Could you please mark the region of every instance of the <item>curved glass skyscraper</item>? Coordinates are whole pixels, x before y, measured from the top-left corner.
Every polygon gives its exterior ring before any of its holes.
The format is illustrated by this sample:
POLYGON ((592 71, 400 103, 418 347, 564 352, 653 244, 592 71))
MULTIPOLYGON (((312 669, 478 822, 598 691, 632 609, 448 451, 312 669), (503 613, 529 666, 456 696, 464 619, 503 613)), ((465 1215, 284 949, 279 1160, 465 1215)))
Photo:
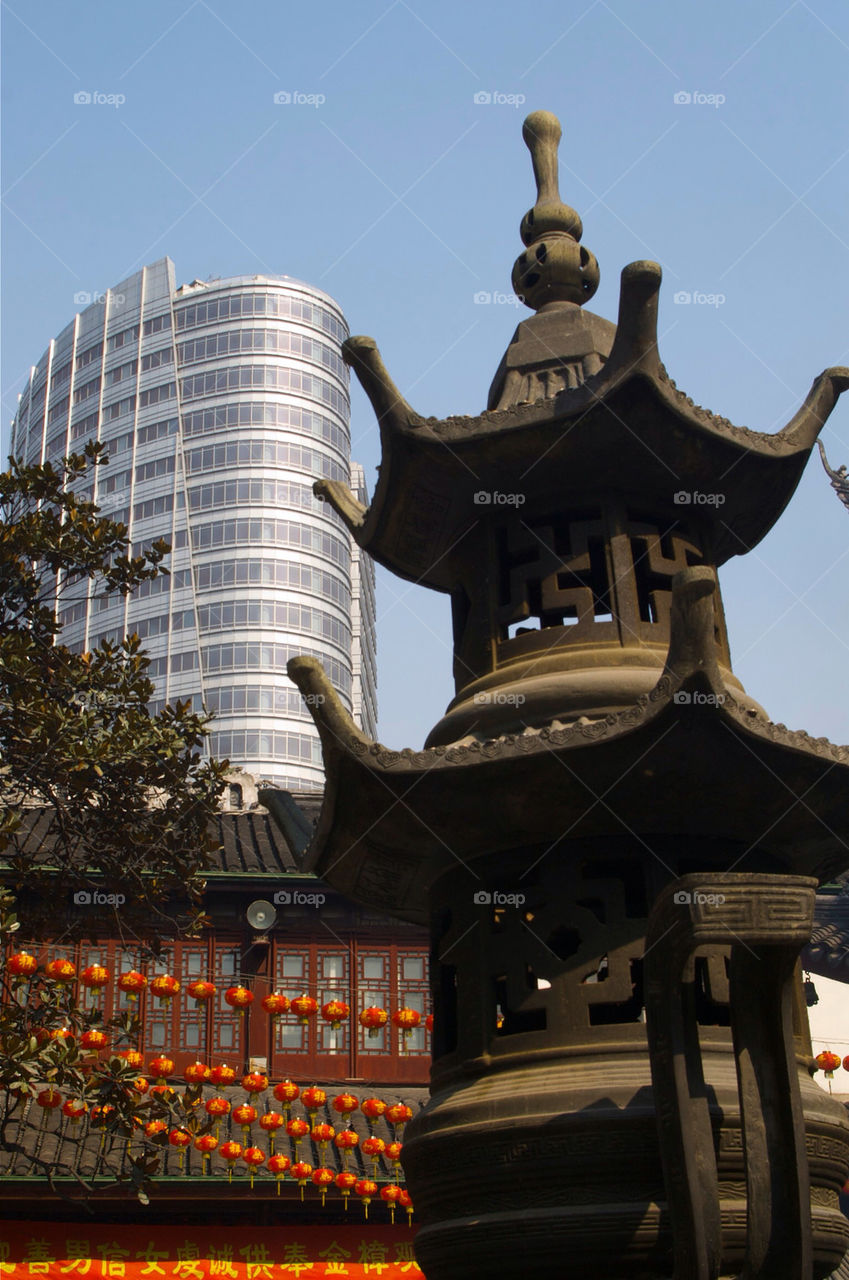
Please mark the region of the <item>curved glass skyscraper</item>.
POLYGON ((92 496, 106 514, 127 524, 135 554, 160 537, 171 543, 170 574, 144 584, 129 598, 61 600, 62 641, 80 650, 137 632, 151 657, 157 705, 187 698, 216 712, 209 750, 258 776, 295 790, 319 789, 323 782, 320 746, 307 709, 285 673, 286 661, 298 652, 320 659, 346 705, 370 736, 376 730, 376 672, 373 564, 358 550, 335 513, 312 494, 314 477, 344 480, 366 501, 362 469, 350 462, 348 376, 338 348, 348 332, 340 308, 327 294, 287 277, 247 276, 175 286, 173 264, 166 258, 151 264, 92 302, 54 340, 33 370, 13 424, 12 453, 29 461, 54 460, 92 438, 106 443, 110 464, 97 469, 92 496))

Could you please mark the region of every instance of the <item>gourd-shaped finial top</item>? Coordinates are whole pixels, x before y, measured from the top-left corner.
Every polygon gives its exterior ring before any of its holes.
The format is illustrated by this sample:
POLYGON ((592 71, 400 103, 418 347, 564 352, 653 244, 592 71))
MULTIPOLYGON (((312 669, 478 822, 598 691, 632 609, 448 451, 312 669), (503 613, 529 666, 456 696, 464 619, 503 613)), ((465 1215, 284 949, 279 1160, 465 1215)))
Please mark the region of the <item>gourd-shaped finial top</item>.
POLYGON ((594 255, 579 245, 583 230, 581 219, 575 210, 561 201, 558 185, 558 146, 561 136, 560 122, 551 112, 535 111, 523 123, 523 137, 530 151, 537 188, 537 203, 522 219, 520 234, 529 251, 520 255, 514 266, 512 280, 514 289, 531 309, 538 310, 550 303, 584 303, 595 293, 599 282, 599 268, 594 255))

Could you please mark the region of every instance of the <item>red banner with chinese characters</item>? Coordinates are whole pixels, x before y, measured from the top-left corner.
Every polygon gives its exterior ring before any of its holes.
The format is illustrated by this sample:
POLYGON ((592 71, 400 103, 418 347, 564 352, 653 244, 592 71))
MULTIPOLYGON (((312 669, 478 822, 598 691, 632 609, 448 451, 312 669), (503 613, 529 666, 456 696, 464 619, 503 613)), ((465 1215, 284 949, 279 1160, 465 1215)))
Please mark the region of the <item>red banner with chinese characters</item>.
POLYGON ((415 1230, 404 1226, 368 1225, 334 1227, 285 1225, 269 1227, 173 1226, 169 1225, 12 1222, 0 1221, 0 1280, 77 1280, 208 1280, 316 1280, 336 1276, 356 1280, 378 1276, 388 1280, 424 1277, 412 1253, 415 1230))

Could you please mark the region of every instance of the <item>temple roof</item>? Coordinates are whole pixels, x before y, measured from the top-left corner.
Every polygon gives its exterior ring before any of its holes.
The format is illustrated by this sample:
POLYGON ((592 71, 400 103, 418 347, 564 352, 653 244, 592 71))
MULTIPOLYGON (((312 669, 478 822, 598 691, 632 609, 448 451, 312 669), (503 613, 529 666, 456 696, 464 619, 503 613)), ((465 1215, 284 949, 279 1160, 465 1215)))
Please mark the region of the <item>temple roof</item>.
MULTIPOLYGON (((130 1168, 126 1138, 90 1124, 88 1115, 75 1124, 57 1108, 46 1112, 31 1099, 6 1126, 7 1147, 0 1151, 0 1183, 12 1179, 44 1179, 44 1165, 51 1166, 56 1177, 99 1178, 127 1178, 130 1168)), ((205 1164, 200 1153, 190 1145, 181 1162, 179 1152, 166 1144, 163 1148, 162 1178, 203 1179, 228 1182, 228 1166, 216 1149, 205 1164)), ((350 1086, 337 1081, 322 1084, 329 1101, 316 1112, 315 1124, 327 1123, 356 1132, 361 1141, 373 1134, 387 1142, 403 1139, 383 1117, 371 1129, 359 1109, 344 1124, 329 1102, 339 1092, 351 1092, 350 1086)), ((274 1139, 273 1150, 277 1153, 340 1171, 344 1167, 341 1154, 331 1141, 323 1154, 309 1136, 301 1140, 296 1156, 293 1140, 281 1129, 274 1139)), ((402 1101, 416 1114, 428 1098, 428 1089, 394 1085, 371 1087, 366 1081, 355 1085, 354 1094, 359 1099, 377 1095, 390 1105, 402 1101)), ((228 1115, 223 1119, 219 1133, 219 1145, 231 1140, 258 1147, 268 1156, 270 1149, 270 1135, 255 1122, 247 1144, 240 1126, 228 1115)), ((372 1161, 357 1147, 350 1153, 348 1167, 360 1177, 372 1176, 372 1161)), ((270 1092, 250 1098, 259 1115, 282 1108, 270 1092)), ((386 1158, 379 1159, 377 1176, 380 1181, 398 1181, 402 1176, 386 1158)), ((243 1088, 230 1088, 223 1091, 233 1106, 248 1100, 243 1088)), ((249 1170, 240 1160, 233 1169, 233 1182, 248 1182, 249 1170)), ((274 1193, 275 1178, 262 1167, 255 1177, 274 1193)), ((292 1104, 291 1118, 308 1118, 300 1100, 292 1104)), ((204 1099, 223 1092, 206 1086, 202 1092, 204 1099)), ((141 1153, 138 1141, 133 1155, 141 1153)))
POLYGON ((834 889, 820 892, 817 896, 814 925, 810 943, 802 950, 802 966, 813 974, 849 984, 849 885, 844 885, 842 889, 834 889))
MULTIPOLYGON (((214 875, 301 874, 302 870, 299 860, 283 833, 266 808, 258 806, 250 810, 218 813, 212 828, 220 843, 212 855, 208 873, 214 875)), ((55 839, 52 811, 37 807, 25 810, 22 817, 23 834, 28 853, 49 864, 50 852, 55 839)), ((317 808, 317 799, 313 797, 313 803, 317 808)))

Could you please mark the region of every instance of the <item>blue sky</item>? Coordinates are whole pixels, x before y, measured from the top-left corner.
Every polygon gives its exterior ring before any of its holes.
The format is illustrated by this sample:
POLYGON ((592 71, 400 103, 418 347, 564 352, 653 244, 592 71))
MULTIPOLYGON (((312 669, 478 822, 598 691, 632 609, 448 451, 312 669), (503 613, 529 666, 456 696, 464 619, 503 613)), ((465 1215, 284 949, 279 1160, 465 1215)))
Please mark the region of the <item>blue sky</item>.
MULTIPOLYGON (((716 3, 539 0, 525 11, 502 3, 388 0, 302 5, 269 0, 148 0, 142 5, 4 2, 5 95, 3 436, 30 365, 74 313, 74 293, 103 289, 165 253, 175 260, 178 281, 263 271, 293 275, 321 286, 342 304, 353 332, 373 335, 402 393, 424 414, 475 413, 485 406, 488 385, 524 308, 473 301, 479 291, 508 294, 521 217, 535 199, 520 123, 529 110, 548 108, 562 120, 561 192, 584 218, 584 243, 598 256, 603 281, 589 308, 615 321, 620 268, 636 258, 655 258, 664 269, 660 316, 661 354, 672 377, 696 401, 742 425, 775 432, 790 418, 823 367, 849 363, 849 135, 849 10, 841 0, 716 3), (675 304, 680 291, 723 297, 717 304, 675 304), (113 101, 74 102, 80 92, 113 101)), ((789 508, 764 543, 720 572, 735 671, 776 721, 849 742, 849 522, 814 455, 789 508)), ((418 746, 452 695, 448 600, 379 574, 380 735, 387 744, 418 746)), ((357 387, 353 393, 353 448, 373 486, 379 448, 371 410, 357 387)), ((849 461, 849 402, 846 396, 822 436, 833 464, 849 461)))

